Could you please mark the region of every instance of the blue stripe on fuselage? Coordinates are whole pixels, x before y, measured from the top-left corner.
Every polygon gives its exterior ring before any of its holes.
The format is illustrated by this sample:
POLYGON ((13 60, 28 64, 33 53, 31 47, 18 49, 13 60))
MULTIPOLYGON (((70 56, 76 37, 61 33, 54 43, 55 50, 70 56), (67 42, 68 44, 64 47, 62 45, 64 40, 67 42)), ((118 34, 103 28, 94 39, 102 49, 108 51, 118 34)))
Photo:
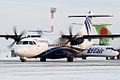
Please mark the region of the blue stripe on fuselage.
POLYGON ((49 58, 49 59, 53 59, 66 58, 68 56, 73 56, 79 53, 76 51, 81 50, 79 48, 67 47, 55 47, 57 48, 53 48, 44 52, 40 54, 40 57, 49 58))

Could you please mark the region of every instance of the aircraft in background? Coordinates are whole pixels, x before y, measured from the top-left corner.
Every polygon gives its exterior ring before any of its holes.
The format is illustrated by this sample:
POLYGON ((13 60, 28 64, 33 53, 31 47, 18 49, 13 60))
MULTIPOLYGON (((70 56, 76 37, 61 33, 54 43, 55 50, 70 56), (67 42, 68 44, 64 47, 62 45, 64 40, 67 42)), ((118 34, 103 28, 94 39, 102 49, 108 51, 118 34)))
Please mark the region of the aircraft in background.
MULTIPOLYGON (((99 36, 100 35, 112 35, 112 33, 107 27, 107 26, 111 26, 113 24, 103 24, 95 25, 94 23, 93 27, 94 25, 99 36)), ((109 39, 107 38, 100 38, 99 41, 99 45, 109 45, 109 39)), ((114 59, 112 57, 108 58, 110 57, 106 57, 106 59, 114 59)), ((119 59, 119 55, 118 54, 117 59, 119 59)), ((117 50, 119 52, 119 49, 114 49, 117 50)), ((113 48, 112 45, 111 48, 113 48)), ((119 53, 119 54, 120 54, 120 53, 119 53)))
MULTIPOLYGON (((111 60, 112 59, 113 59, 117 56, 112 56, 115 55, 116 52, 116 55, 119 55, 118 51, 116 49, 115 50, 113 46, 108 45, 109 38, 105 37, 101 37, 101 39, 99 36, 99 42, 101 43, 97 44, 94 44, 89 47, 85 48, 84 49, 80 54, 76 55, 76 57, 81 57, 82 59, 86 59, 86 57, 106 57, 107 60, 109 56, 111 60)), ((103 36, 108 35, 115 36, 117 35, 111 35, 111 33, 106 27, 107 26, 112 25, 110 24, 104 24, 96 25, 92 24, 91 19, 90 21, 91 17, 92 19, 91 14, 89 20, 84 22, 85 24, 88 35, 89 35, 89 34, 91 30, 91 26, 97 26, 95 27, 97 32, 98 32, 98 34, 103 36)), ((86 17, 84 16, 68 16, 71 17, 86 17)), ((92 16, 95 17, 96 17, 96 15, 92 16)), ((72 23, 75 24, 77 23, 72 23)), ((77 24, 80 25, 82 24, 77 24)), ((101 17, 100 15, 99 17, 101 17)))
MULTIPOLYGON (((93 27, 94 25, 96 30, 99 36, 100 35, 112 35, 111 31, 109 30, 108 30, 107 26, 113 25, 111 24, 105 24, 95 25, 94 23, 93 27)), ((109 40, 108 38, 100 38, 99 41, 99 45, 109 45, 109 42, 108 44, 109 40)))
POLYGON ((106 38, 115 38, 120 37, 120 35, 89 35, 91 30, 91 17, 112 17, 108 15, 91 15, 87 16, 85 15, 80 17, 86 17, 85 20, 85 25, 81 27, 79 32, 75 35, 72 34, 72 28, 69 28, 69 35, 64 35, 60 36, 50 35, 50 33, 49 32, 49 36, 31 35, 24 36, 25 31, 24 31, 19 35, 18 35, 16 30, 14 27, 14 31, 15 35, 0 35, 0 37, 5 37, 6 39, 10 38, 14 39, 14 42, 9 46, 11 47, 15 44, 16 44, 13 51, 17 56, 19 56, 21 61, 24 62, 28 59, 26 58, 40 58, 40 61, 46 61, 46 59, 52 59, 67 58, 68 63, 69 62, 73 61, 73 58, 79 55, 79 56, 84 57, 81 52, 83 51, 85 52, 87 50, 89 54, 91 51, 91 55, 93 52, 95 55, 99 55, 99 54, 103 56, 117 56, 118 54, 118 52, 112 49, 109 49, 109 47, 104 48, 104 50, 101 46, 100 49, 98 46, 94 48, 90 48, 92 44, 90 41, 92 39, 97 39, 105 37, 106 38), (108 50, 112 51, 112 53, 111 54, 107 54, 108 50), (106 50, 106 54, 105 52, 106 50))
MULTIPOLYGON (((108 41, 109 43, 109 38, 100 38, 99 40, 99 44, 94 44, 92 45, 88 48, 84 49, 81 53, 82 54, 79 54, 75 57, 81 57, 82 59, 86 59, 88 57, 106 57, 107 60, 108 58, 109 57, 111 58, 109 59, 114 59, 115 57, 116 56, 108 56, 114 53, 112 53, 113 50, 116 51, 118 50, 114 49, 114 47, 109 45, 108 41)), ((107 28, 107 26, 113 25, 111 24, 98 24, 100 25, 96 24, 92 24, 93 27, 94 25, 96 30, 99 36, 100 35, 112 35, 112 34, 107 28)), ((76 23, 72 23, 72 24, 79 25, 84 25, 82 24, 76 23)))

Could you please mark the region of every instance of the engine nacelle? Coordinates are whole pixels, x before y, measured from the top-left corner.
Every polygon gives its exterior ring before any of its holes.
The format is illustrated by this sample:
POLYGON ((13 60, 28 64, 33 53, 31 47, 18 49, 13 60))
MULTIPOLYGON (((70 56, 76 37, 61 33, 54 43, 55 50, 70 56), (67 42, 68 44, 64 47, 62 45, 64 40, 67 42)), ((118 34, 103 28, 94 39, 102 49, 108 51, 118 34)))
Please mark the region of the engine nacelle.
POLYGON ((77 38, 70 43, 72 45, 78 45, 83 43, 84 42, 84 38, 80 37, 78 38, 77 38))

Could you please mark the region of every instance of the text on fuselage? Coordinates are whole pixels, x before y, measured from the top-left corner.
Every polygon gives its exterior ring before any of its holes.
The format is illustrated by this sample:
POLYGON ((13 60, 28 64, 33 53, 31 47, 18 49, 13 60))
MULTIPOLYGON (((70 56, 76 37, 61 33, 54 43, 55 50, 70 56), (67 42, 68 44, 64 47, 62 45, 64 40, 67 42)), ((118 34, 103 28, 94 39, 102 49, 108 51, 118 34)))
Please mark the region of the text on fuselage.
POLYGON ((98 48, 89 48, 87 52, 88 53, 101 53, 105 50, 102 48, 96 47, 98 48))

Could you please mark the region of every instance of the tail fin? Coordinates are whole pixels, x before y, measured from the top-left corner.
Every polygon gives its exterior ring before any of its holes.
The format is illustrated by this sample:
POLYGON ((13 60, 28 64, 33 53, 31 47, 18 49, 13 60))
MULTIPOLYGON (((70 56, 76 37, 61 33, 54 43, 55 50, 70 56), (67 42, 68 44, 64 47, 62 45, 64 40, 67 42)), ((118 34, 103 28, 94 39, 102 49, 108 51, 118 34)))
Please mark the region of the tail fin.
POLYGON ((86 20, 84 22, 87 33, 89 35, 91 31, 91 23, 92 25, 91 18, 87 16, 86 15, 86 20))
MULTIPOLYGON (((111 24, 101 24, 99 25, 92 25, 95 26, 96 30, 99 35, 111 35, 112 33, 108 30, 107 26, 113 25, 111 24)), ((109 39, 107 38, 101 38, 99 42, 99 44, 103 45, 107 45, 109 41, 109 39)))
POLYGON ((68 16, 69 18, 74 17, 86 17, 86 18, 85 22, 84 22, 87 33, 89 35, 91 31, 91 23, 92 25, 91 21, 92 17, 112 17, 112 15, 95 15, 89 14, 92 12, 90 11, 88 15, 74 15, 68 16))

